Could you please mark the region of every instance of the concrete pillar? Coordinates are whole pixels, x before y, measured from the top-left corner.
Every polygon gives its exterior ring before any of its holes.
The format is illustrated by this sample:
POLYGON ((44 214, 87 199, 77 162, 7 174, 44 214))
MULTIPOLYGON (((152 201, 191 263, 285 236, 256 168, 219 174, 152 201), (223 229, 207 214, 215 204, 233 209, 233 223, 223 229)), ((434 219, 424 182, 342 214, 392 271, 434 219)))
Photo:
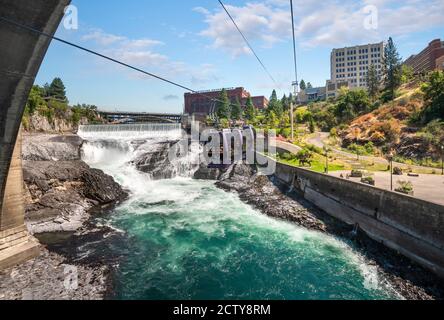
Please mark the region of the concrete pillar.
MULTIPOLYGON (((47 37, 0 20, 0 269, 13 265, 36 255, 38 252, 36 243, 28 235, 24 223, 24 210, 22 194, 22 178, 20 156, 20 139, 16 142, 25 106, 28 96, 51 40, 47 37)), ((65 7, 69 4, 71 0, 0 0, 0 16, 20 24, 28 26, 48 34, 54 34, 64 14, 65 7)))

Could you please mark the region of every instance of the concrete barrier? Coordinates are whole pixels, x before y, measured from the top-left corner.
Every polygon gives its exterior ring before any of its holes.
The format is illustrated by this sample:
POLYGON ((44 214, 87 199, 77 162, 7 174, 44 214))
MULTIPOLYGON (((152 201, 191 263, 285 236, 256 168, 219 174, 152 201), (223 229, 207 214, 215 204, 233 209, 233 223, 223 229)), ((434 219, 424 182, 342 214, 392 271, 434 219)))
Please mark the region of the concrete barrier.
POLYGON ((444 206, 398 193, 377 188, 367 185, 283 164, 277 162, 275 177, 281 182, 289 186, 293 186, 304 198, 334 217, 350 225, 357 225, 373 239, 393 249, 415 261, 444 278, 444 206))

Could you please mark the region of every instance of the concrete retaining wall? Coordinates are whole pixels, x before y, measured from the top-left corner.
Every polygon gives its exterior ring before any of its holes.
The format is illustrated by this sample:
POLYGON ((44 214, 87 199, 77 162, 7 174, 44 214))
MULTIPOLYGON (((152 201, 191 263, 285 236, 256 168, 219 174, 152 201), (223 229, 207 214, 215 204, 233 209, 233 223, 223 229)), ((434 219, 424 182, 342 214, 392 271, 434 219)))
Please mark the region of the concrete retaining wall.
POLYGON ((360 228, 374 239, 397 251, 444 277, 444 206, 418 199, 409 196, 338 178, 283 164, 277 162, 275 177, 289 186, 293 185, 306 199, 329 214, 350 225, 359 224, 360 228))

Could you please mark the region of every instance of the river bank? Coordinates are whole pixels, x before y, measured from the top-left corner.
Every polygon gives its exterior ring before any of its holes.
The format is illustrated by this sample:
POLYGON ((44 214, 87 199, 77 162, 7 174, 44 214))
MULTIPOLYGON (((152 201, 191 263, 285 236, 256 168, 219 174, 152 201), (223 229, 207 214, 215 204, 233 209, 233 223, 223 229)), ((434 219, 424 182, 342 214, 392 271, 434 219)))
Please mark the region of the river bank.
POLYGON ((290 221, 308 229, 330 234, 346 240, 367 258, 370 264, 378 268, 380 273, 404 299, 415 300, 444 299, 444 281, 417 264, 371 239, 363 233, 350 227, 315 207, 297 194, 271 177, 258 175, 254 168, 243 164, 238 164, 230 168, 225 174, 220 176, 219 180, 216 184, 219 188, 237 193, 243 201, 258 209, 263 213, 269 216, 290 221))
POLYGON ((406 259, 348 227, 315 207, 271 178, 258 175, 252 167, 240 164, 232 166, 225 172, 195 168, 187 162, 171 164, 166 162, 166 151, 172 142, 97 141, 88 143, 81 154, 83 140, 76 136, 31 135, 24 138, 23 159, 27 196, 26 219, 28 227, 46 246, 41 256, 25 264, 0 273, 0 299, 156 299, 213 297, 217 299, 227 297, 301 299, 440 299, 444 298, 442 281, 406 259), (78 289, 66 289, 66 282, 73 269, 77 275, 78 289), (204 283, 210 283, 220 291, 207 292, 204 283), (168 179, 178 175, 189 177, 194 174, 195 180, 188 178, 168 179), (313 280, 319 287, 311 287, 313 280), (211 182, 199 182, 206 178, 211 182), (370 282, 376 276, 376 284, 370 282))
POLYGON ((19 266, 0 272, 0 299, 55 299, 94 300, 103 299, 110 284, 109 278, 111 266, 97 259, 93 261, 79 261, 71 253, 77 250, 68 244, 74 237, 85 240, 76 243, 78 247, 87 244, 94 236, 103 238, 106 230, 90 224, 91 218, 99 212, 107 212, 127 197, 127 193, 108 175, 99 170, 90 168, 81 158, 82 139, 76 135, 24 134, 23 139, 22 155, 25 196, 25 221, 30 233, 39 239, 43 234, 43 239, 64 237, 68 239, 64 244, 71 250, 48 250, 47 245, 42 245, 42 252, 40 256, 19 266))

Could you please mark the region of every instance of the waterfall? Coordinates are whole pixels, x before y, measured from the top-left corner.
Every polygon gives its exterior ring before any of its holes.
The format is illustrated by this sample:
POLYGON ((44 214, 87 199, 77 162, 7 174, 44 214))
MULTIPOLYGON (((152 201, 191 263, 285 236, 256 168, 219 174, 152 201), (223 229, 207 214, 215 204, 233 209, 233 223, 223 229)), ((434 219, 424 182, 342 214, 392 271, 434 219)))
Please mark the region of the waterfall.
POLYGON ((188 155, 170 161, 169 154, 183 136, 181 131, 180 124, 132 124, 128 125, 97 125, 81 126, 77 134, 85 140, 82 150, 82 159, 92 166, 103 170, 109 174, 113 174, 117 171, 126 172, 128 178, 140 181, 141 176, 155 180, 179 177, 191 177, 198 168, 199 149, 189 147, 188 155))
POLYGON ((174 139, 178 139, 182 136, 181 125, 179 124, 167 124, 146 123, 142 124, 127 124, 105 125, 85 125, 79 126, 78 135, 85 140, 119 139, 133 140, 155 138, 174 139))

